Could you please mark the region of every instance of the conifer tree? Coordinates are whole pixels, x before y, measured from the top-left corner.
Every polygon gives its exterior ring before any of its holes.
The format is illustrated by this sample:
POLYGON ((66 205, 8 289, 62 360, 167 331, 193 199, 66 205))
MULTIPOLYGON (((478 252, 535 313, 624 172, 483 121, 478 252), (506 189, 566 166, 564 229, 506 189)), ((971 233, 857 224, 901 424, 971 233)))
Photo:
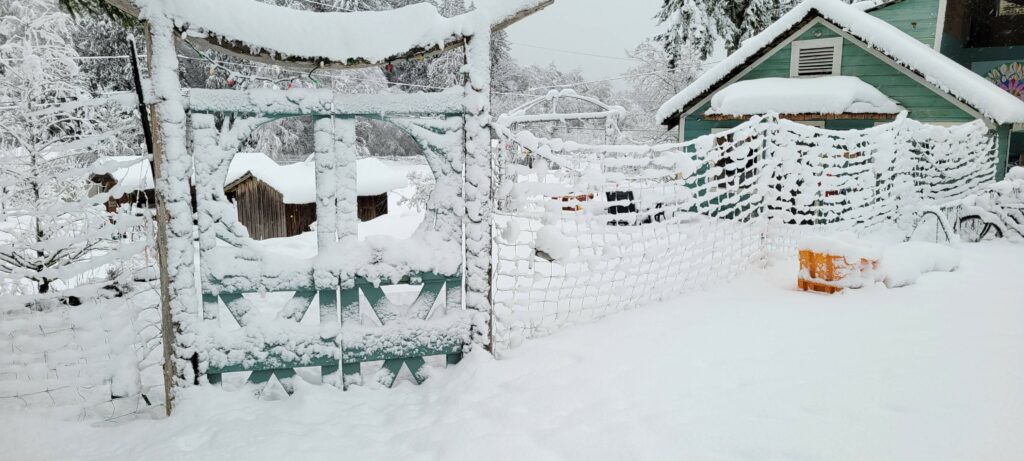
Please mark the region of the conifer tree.
POLYGON ((663 25, 667 25, 669 29, 655 37, 670 56, 672 65, 677 65, 681 57, 691 51, 697 52, 702 59, 707 59, 719 45, 729 53, 738 49, 743 40, 757 34, 788 11, 794 4, 794 0, 665 0, 656 18, 663 25))

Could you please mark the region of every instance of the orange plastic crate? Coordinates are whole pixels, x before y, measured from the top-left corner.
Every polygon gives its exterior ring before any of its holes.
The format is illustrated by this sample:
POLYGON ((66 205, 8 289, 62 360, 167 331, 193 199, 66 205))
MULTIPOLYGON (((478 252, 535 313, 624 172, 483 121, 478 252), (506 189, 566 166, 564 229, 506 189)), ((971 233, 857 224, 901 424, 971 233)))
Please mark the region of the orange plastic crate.
POLYGON ((808 250, 799 250, 801 275, 798 279, 798 288, 804 291, 811 291, 829 294, 840 293, 844 288, 842 281, 845 277, 853 273, 858 273, 877 268, 877 262, 862 258, 856 263, 850 263, 845 257, 815 252, 808 250), (809 278, 804 278, 805 273, 809 278))

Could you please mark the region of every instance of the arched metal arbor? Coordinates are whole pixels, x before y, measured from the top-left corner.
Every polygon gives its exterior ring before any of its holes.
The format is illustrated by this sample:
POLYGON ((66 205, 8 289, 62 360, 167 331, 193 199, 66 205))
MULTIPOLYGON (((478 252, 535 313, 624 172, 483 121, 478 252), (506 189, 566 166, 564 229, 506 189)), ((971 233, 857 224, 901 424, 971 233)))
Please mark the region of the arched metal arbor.
POLYGON ((607 104, 594 97, 580 95, 572 89, 550 90, 546 95, 537 97, 501 115, 498 119, 499 124, 509 128, 511 132, 518 132, 526 125, 544 123, 548 124, 555 123, 559 124, 561 132, 569 132, 568 122, 572 121, 603 120, 604 136, 604 144, 610 144, 618 142, 622 135, 618 124, 627 112, 623 107, 607 104), (570 111, 566 110, 567 103, 590 108, 589 110, 570 111))

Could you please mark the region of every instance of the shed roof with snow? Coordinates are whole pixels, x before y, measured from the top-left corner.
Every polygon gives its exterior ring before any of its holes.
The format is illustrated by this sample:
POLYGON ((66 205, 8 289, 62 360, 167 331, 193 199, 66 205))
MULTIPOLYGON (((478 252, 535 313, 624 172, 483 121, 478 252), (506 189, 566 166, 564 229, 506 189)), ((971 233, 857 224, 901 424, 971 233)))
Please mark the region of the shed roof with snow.
POLYGON ((769 55, 788 45, 814 21, 819 21, 844 39, 866 50, 874 57, 892 65, 921 85, 948 100, 966 112, 995 124, 1024 123, 1024 101, 1018 99, 914 37, 866 11, 888 7, 901 2, 861 2, 856 5, 849 5, 838 0, 806 0, 756 36, 746 40, 738 50, 714 66, 662 106, 657 114, 657 121, 671 127, 678 124, 681 116, 685 116, 710 101, 717 91, 741 79, 751 69, 764 62, 769 55))
MULTIPOLYGON (((238 153, 232 159, 225 182, 225 190, 251 176, 265 183, 280 193, 285 204, 299 204, 316 203, 316 180, 315 165, 311 160, 285 165, 281 165, 262 153, 238 153)), ((374 157, 357 160, 357 196, 375 196, 409 186, 405 177, 374 157)))
POLYGON ((97 159, 90 170, 94 176, 107 175, 116 182, 115 188, 117 192, 126 193, 154 189, 154 184, 151 163, 147 156, 105 156, 97 159))

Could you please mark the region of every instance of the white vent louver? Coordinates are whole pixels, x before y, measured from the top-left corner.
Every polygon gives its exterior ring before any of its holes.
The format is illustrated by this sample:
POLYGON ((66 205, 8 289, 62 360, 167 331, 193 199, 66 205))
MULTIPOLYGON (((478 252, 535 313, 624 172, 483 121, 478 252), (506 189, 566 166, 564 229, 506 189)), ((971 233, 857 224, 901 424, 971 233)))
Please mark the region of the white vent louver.
POLYGON ((812 40, 793 42, 792 49, 791 77, 809 77, 833 75, 838 75, 840 69, 842 42, 841 38, 812 40))

